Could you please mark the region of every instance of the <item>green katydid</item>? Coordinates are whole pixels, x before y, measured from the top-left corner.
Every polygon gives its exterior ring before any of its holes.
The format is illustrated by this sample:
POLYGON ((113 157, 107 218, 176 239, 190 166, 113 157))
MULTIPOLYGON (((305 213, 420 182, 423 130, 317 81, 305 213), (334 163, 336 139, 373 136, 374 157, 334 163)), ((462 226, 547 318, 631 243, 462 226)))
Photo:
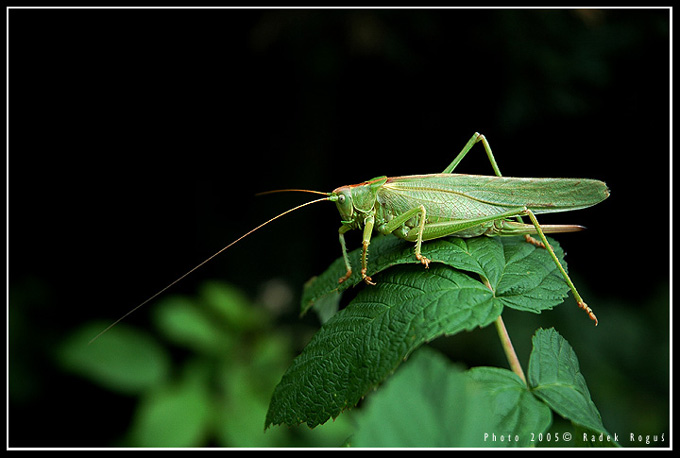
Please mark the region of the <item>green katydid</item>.
POLYGON ((415 243, 415 257, 427 268, 430 261, 421 254, 422 242, 446 236, 471 237, 484 235, 489 236, 524 235, 527 241, 548 251, 575 297, 577 302, 597 325, 597 319, 592 311, 583 300, 546 239, 545 233, 577 232, 584 227, 576 225, 540 225, 536 219, 535 214, 576 210, 593 206, 610 196, 605 182, 589 179, 535 178, 508 178, 501 175, 487 140, 483 135, 475 133, 451 164, 438 174, 391 177, 382 176, 362 183, 340 187, 329 193, 299 189, 285 189, 262 193, 301 191, 326 196, 292 208, 259 225, 220 250, 131 310, 100 333, 92 341, 139 308, 154 299, 197 269, 247 236, 280 217, 311 204, 322 201, 335 202, 341 216, 339 238, 347 273, 339 279, 339 284, 351 277, 352 269, 347 252, 344 234, 351 229, 363 229, 363 242, 361 276, 366 284, 376 285, 367 274, 369 244, 374 230, 384 234, 391 234, 415 243), (451 173, 476 143, 481 140, 496 176, 482 176, 451 173), (521 216, 530 217, 531 224, 523 224, 521 216), (538 234, 540 241, 533 238, 531 234, 538 234))
POLYGON ((347 272, 338 282, 346 280, 352 273, 343 234, 352 229, 363 229, 363 243, 361 275, 366 284, 374 284, 367 274, 367 255, 373 229, 383 234, 392 234, 415 243, 415 257, 427 268, 430 261, 421 254, 422 241, 448 236, 462 237, 524 235, 528 243, 547 249, 572 292, 580 308, 584 309, 597 326, 597 317, 583 300, 546 239, 545 234, 579 231, 585 228, 577 225, 540 225, 534 214, 575 210, 593 206, 610 196, 605 182, 589 179, 538 178, 508 178, 501 175, 490 147, 485 137, 476 132, 452 163, 440 174, 391 177, 378 177, 360 184, 339 187, 330 193, 328 199, 335 202, 342 218, 339 236, 347 272), (451 173, 471 149, 479 140, 483 144, 496 176, 481 176, 451 173), (528 216, 533 224, 523 224, 521 216, 528 216), (540 241, 533 238, 531 234, 538 234, 540 241))

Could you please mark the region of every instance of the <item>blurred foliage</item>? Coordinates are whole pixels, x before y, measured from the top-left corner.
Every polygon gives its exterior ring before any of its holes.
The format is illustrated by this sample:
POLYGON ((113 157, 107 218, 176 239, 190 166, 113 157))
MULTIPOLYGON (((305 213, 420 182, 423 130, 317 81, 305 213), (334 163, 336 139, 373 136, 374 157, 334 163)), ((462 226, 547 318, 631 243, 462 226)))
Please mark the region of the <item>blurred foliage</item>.
POLYGON ((158 333, 136 329, 124 323, 115 326, 90 345, 89 340, 105 327, 105 323, 88 323, 69 336, 56 351, 57 362, 67 371, 78 374, 111 391, 134 397, 137 401, 130 429, 117 445, 148 447, 195 447, 208 445, 226 447, 274 447, 294 444, 312 446, 340 446, 349 435, 348 423, 340 420, 316 431, 301 428, 264 430, 264 420, 271 393, 292 355, 291 336, 284 330, 275 329, 270 316, 246 298, 238 289, 224 283, 210 282, 203 284, 197 298, 174 295, 159 301, 153 311, 153 327, 158 333))
MULTIPOLYGON (((593 330, 572 301, 536 316, 507 310, 503 317, 525 368, 535 328, 554 326, 573 346, 592 396, 609 431, 621 434, 621 446, 668 446, 670 417, 669 278, 669 125, 670 15, 668 9, 550 9, 268 10, 44 9, 9 10, 9 338, 9 446, 14 447, 95 447, 149 443, 159 417, 177 409, 196 420, 171 438, 186 444, 341 445, 347 438, 343 416, 325 426, 338 428, 321 439, 301 429, 262 432, 267 404, 276 382, 319 325, 310 316, 300 321, 295 306, 305 282, 337 257, 337 214, 331 209, 297 213, 210 263, 173 289, 185 293, 145 307, 89 347, 81 346, 107 323, 245 231, 286 207, 278 198, 254 200, 247 197, 268 189, 299 187, 325 190, 384 174, 432 173, 443 168, 474 130, 487 135, 505 176, 582 176, 606 180, 613 194, 597 211, 579 212, 572 222, 589 227, 585 235, 559 237, 574 281, 601 321, 593 330), (246 302, 271 305, 222 310, 197 290, 205 278, 225 278, 245 291, 246 302), (629 435, 665 435, 665 442, 631 443, 629 435), (631 229, 631 219, 654 219, 652 227, 631 229), (107 361, 106 368, 86 361, 94 357, 107 361), (119 341, 118 357, 106 348, 119 341)), ((506 364, 489 328, 432 341, 431 345, 465 366, 506 364)), ((489 173, 484 154, 470 154, 462 173, 489 173)))

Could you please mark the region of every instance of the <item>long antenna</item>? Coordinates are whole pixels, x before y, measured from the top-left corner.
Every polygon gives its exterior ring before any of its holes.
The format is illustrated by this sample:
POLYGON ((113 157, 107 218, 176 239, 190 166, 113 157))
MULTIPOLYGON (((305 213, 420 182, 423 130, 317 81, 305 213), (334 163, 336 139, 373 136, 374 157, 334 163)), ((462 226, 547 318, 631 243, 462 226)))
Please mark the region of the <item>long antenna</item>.
POLYGON ((331 194, 330 193, 304 189, 276 189, 278 190, 273 190, 261 192, 255 194, 256 196, 260 196, 269 194, 285 192, 302 192, 323 195, 328 196, 331 194))
MULTIPOLYGON (((330 200, 330 197, 324 197, 299 205, 284 212, 274 217, 254 228, 218 251, 194 267, 178 278, 156 293, 126 313, 102 331, 89 341, 88 345, 92 343, 109 330, 134 312, 163 293, 211 260, 238 242, 266 225, 283 216, 304 207, 321 201, 330 200)), ((324 193, 316 191, 309 191, 312 192, 329 196, 329 193, 324 193)), ((266 193, 277 192, 275 191, 270 191, 266 193)))

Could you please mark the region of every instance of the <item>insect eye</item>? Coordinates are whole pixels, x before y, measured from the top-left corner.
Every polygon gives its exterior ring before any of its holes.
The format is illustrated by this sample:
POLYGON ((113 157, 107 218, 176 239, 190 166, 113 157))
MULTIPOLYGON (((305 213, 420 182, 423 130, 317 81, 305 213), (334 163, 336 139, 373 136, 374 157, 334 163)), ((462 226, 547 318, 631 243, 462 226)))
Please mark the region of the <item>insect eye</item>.
POLYGON ((343 204, 345 203, 346 197, 344 194, 340 194, 338 197, 338 203, 342 205, 343 204))

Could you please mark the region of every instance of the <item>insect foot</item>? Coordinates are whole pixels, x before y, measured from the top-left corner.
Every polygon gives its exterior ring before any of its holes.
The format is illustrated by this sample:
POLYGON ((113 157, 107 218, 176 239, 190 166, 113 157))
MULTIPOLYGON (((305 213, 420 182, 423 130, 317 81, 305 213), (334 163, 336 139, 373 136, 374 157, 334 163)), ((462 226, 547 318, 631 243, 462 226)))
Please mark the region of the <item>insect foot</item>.
POLYGON ((424 268, 429 268, 429 266, 430 260, 424 256, 418 253, 417 255, 416 253, 416 258, 426 267, 424 268))
POLYGON ((375 284, 377 283, 373 282, 370 276, 365 275, 365 273, 362 273, 363 281, 367 284, 373 286, 377 285, 375 284))
POLYGON ((343 283, 345 281, 350 278, 350 277, 352 273, 352 269, 348 270, 344 276, 339 278, 338 281, 339 284, 343 283))
POLYGON ((597 326, 598 324, 598 320, 592 310, 586 303, 582 301, 578 301, 577 303, 579 307, 580 308, 586 311, 591 319, 591 320, 595 321, 595 325, 597 326))
POLYGON ((529 243, 537 247, 545 249, 546 248, 544 243, 543 242, 536 239, 530 235, 529 234, 525 234, 525 240, 529 243))
POLYGON ((375 286, 377 284, 373 282, 372 281, 371 277, 366 274, 367 270, 366 266, 361 269, 361 275, 364 282, 369 285, 375 286))

